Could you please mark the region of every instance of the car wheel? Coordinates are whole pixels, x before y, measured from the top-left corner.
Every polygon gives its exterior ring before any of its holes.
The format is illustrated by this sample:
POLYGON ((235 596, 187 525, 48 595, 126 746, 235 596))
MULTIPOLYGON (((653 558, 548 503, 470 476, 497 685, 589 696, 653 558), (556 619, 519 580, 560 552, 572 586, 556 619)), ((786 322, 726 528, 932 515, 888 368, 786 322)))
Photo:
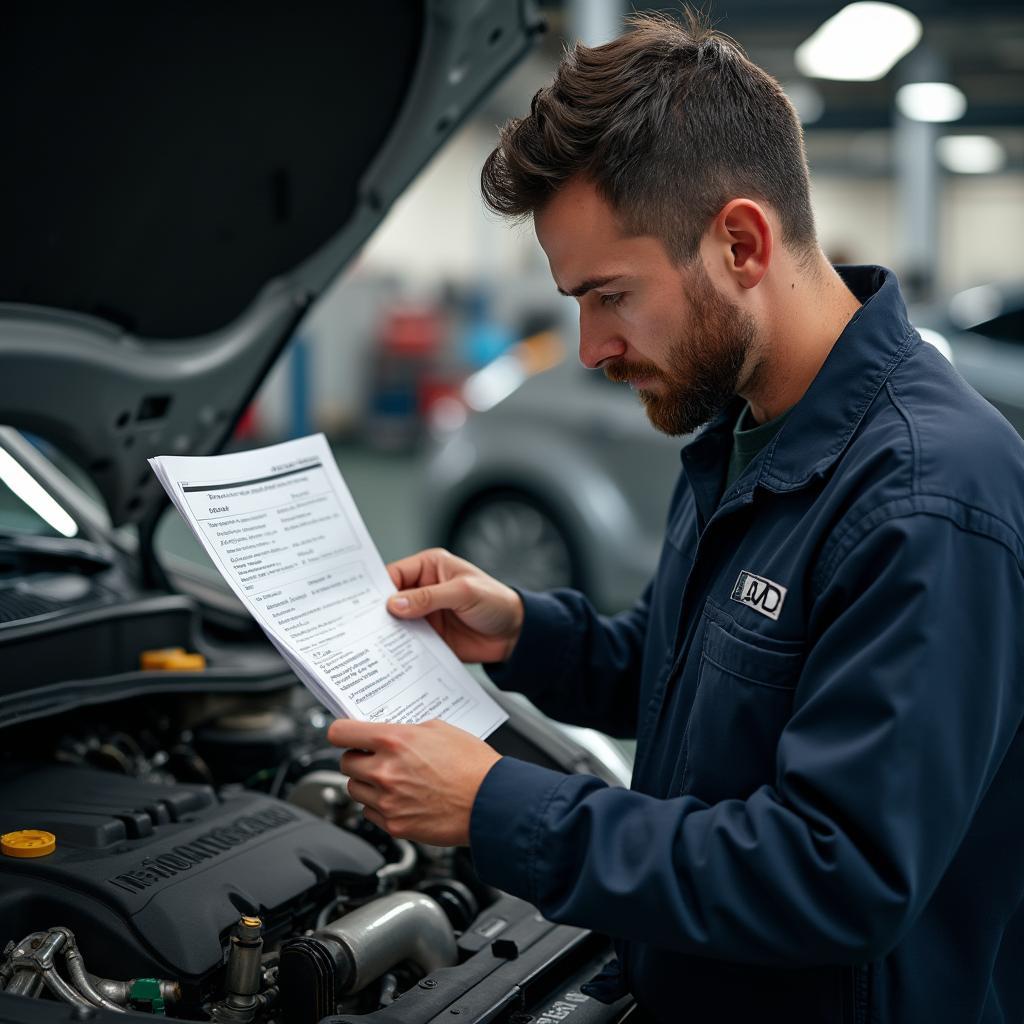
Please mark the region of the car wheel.
POLYGON ((478 497, 460 512, 449 532, 447 545, 449 550, 510 585, 538 591, 561 587, 582 588, 582 581, 573 547, 557 518, 540 502, 530 496, 516 492, 493 492, 478 497))

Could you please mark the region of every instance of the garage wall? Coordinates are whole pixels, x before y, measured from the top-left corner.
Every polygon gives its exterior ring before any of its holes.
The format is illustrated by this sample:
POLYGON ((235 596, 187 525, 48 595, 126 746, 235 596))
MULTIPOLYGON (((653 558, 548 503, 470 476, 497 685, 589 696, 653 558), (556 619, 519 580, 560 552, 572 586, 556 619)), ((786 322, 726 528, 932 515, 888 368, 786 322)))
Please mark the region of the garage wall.
POLYGON ((437 156, 408 191, 398 201, 366 247, 360 261, 361 268, 380 271, 400 269, 413 292, 428 289, 444 279, 500 281, 547 265, 528 224, 513 228, 484 209, 479 190, 480 169, 494 143, 494 131, 472 126, 460 132, 437 156))
MULTIPOLYGON (((542 272, 547 265, 528 225, 512 228, 485 212, 479 196, 479 169, 494 142, 493 130, 470 126, 451 142, 396 205, 364 251, 361 266, 383 272, 401 272, 411 290, 427 291, 446 278, 500 282, 514 276, 542 272)), ((1018 240, 1024 232, 1024 173, 979 176, 945 176, 941 185, 939 290, 954 291, 987 281, 1022 275, 1018 240)), ((893 181, 883 176, 861 177, 821 173, 812 176, 812 196, 820 238, 827 252, 857 261, 878 262, 898 269, 900 261, 898 199, 893 181)))
MULTIPOLYGON (((1024 232, 1024 175, 1019 173, 979 176, 945 176, 942 181, 940 195, 940 246, 938 292, 949 293, 989 281, 1020 279, 1024 271, 1017 241, 1024 232)), ((849 254, 854 261, 877 262, 900 269, 900 220, 895 187, 890 180, 818 175, 814 180, 812 196, 820 238, 827 252, 849 254)))
POLYGON ((978 178, 950 177, 945 184, 941 231, 941 280, 947 289, 953 291, 995 280, 1020 280, 1024 275, 1024 263, 1020 251, 1020 240, 1024 235, 1024 175, 1017 173, 978 178))

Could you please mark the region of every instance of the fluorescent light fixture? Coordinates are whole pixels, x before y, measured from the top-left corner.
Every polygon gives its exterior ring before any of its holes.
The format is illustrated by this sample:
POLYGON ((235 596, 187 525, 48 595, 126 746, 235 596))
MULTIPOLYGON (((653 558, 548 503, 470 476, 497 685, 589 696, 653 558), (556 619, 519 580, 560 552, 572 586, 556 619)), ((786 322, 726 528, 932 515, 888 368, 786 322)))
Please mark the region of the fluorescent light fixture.
POLYGON ((73 519, 7 451, 0 449, 0 480, 19 498, 50 526, 65 537, 74 537, 78 532, 78 527, 73 519))
POLYGON ((949 122, 957 120, 962 117, 966 110, 967 102, 963 92, 953 85, 945 82, 917 82, 904 85, 896 92, 896 104, 899 111, 909 119, 925 122, 949 122))
POLYGON ((940 137, 937 141, 937 151, 940 162, 951 172, 965 174, 978 174, 991 173, 1001 170, 1006 162, 1006 152, 1003 146, 993 137, 981 135, 953 135, 940 137))
POLYGON ((806 76, 844 81, 872 81, 880 79, 904 56, 918 44, 922 34, 922 24, 914 14, 894 4, 879 2, 857 2, 848 5, 826 21, 796 49, 795 58, 797 68, 806 76))

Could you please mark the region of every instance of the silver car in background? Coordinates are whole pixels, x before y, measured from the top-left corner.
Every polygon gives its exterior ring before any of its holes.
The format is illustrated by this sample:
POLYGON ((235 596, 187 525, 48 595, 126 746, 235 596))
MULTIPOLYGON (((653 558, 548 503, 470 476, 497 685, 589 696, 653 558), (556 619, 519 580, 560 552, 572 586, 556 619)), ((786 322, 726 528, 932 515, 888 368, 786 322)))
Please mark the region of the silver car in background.
POLYGON ((955 365, 966 380, 1003 414, 1019 433, 1024 434, 1024 280, 982 284, 954 294, 947 302, 915 310, 915 323, 927 326, 947 337, 955 365))

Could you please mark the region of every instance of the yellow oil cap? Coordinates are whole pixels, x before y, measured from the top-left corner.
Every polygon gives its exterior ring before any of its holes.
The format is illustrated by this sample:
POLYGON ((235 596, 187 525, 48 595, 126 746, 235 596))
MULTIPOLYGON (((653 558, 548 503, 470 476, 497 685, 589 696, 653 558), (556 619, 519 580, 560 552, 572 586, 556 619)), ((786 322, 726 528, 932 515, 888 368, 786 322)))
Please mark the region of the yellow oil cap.
POLYGON ((54 834, 47 831, 35 829, 25 829, 3 834, 0 838, 0 852, 6 856, 18 858, 36 858, 46 856, 54 852, 56 845, 56 838, 54 834))
POLYGON ((144 670, 169 671, 200 671, 206 668, 206 659, 202 654, 186 652, 183 647, 168 648, 147 650, 140 653, 140 667, 144 670))

